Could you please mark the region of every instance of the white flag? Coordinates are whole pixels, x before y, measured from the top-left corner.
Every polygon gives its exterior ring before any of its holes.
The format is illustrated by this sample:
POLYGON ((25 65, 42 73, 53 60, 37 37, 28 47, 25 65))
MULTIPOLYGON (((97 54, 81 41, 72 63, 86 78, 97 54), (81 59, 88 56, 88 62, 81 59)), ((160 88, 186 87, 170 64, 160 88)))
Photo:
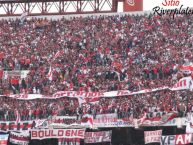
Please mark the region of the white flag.
POLYGON ((50 81, 52 81, 53 77, 53 69, 50 65, 49 71, 47 76, 50 81))

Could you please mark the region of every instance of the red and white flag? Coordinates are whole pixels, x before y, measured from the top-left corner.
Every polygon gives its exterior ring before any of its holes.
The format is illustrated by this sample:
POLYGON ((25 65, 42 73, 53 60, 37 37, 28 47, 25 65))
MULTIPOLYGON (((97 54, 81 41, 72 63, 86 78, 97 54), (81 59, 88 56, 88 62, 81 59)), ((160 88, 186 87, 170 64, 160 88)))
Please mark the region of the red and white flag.
POLYGON ((191 74, 192 71, 193 73, 193 65, 191 64, 189 65, 185 65, 179 66, 179 70, 185 74, 191 74))
POLYGON ((64 50, 59 50, 55 55, 53 58, 53 60, 54 60, 59 57, 60 57, 64 54, 64 50))
POLYGON ((50 81, 52 81, 53 77, 53 70, 52 66, 50 66, 49 71, 47 76, 50 81))
POLYGON ((175 112, 171 112, 164 115, 159 117, 145 118, 143 117, 141 120, 141 121, 140 125, 143 126, 148 126, 151 125, 149 126, 153 125, 151 126, 156 125, 161 125, 166 123, 170 121, 176 117, 177 115, 177 113, 175 112))
POLYGON ((16 120, 16 124, 18 124, 21 120, 20 114, 18 110, 15 111, 16 120))
POLYGON ((91 127, 89 128, 93 128, 93 115, 88 114, 84 114, 86 115, 83 115, 81 122, 81 125, 91 127))

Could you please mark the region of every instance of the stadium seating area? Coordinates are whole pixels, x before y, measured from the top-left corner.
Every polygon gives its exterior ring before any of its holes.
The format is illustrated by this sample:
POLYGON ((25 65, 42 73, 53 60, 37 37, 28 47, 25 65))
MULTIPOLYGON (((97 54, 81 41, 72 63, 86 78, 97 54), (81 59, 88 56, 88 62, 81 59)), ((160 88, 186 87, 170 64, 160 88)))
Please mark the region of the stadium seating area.
MULTIPOLYGON (((94 16, 67 19, 63 18, 59 20, 35 19, 25 20, 23 23, 19 20, 0 20, 0 95, 17 94, 21 93, 50 95, 58 91, 104 91, 123 90, 138 91, 142 89, 150 89, 165 86, 172 86, 178 79, 178 70, 177 65, 182 65, 187 61, 192 62, 193 57, 192 53, 193 49, 192 45, 193 39, 192 35, 193 27, 192 23, 193 17, 189 16, 179 16, 175 19, 166 16, 162 17, 150 15, 135 16, 125 15, 123 16, 118 15, 114 16, 102 16, 98 17, 94 16), (29 70, 27 77, 21 79, 20 77, 5 77, 3 71, 21 71, 23 70, 29 70), (48 76, 51 67, 53 74, 51 80, 48 76)), ((36 118, 46 118, 51 115, 74 115, 81 116, 86 113, 93 114, 118 113, 119 118, 131 117, 138 118, 142 117, 145 111, 149 117, 160 115, 173 111, 178 111, 180 116, 184 116, 187 111, 193 111, 192 106, 192 93, 188 91, 171 91, 165 90, 151 93, 113 98, 101 98, 98 104, 78 104, 77 99, 67 98, 63 98, 55 100, 48 100, 42 99, 27 101, 18 100, 5 97, 0 98, 1 105, 0 110, 0 120, 15 120, 15 109, 17 108, 21 116, 22 120, 30 120, 36 118)))

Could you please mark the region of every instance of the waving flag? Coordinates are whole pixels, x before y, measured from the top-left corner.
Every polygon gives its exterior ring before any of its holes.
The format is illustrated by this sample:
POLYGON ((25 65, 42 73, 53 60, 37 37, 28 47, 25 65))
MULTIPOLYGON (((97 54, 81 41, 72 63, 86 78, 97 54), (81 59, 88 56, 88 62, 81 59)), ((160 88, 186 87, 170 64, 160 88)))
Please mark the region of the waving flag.
POLYGON ((59 57, 60 57, 64 54, 64 50, 61 50, 57 52, 53 58, 53 60, 54 60, 59 57))
POLYGON ((52 81, 53 77, 53 70, 52 66, 50 66, 49 71, 47 76, 50 81, 52 81))
POLYGON ((18 124, 21 120, 20 114, 18 110, 15 111, 16 120, 16 124, 18 124))
POLYGON ((81 125, 86 126, 90 126, 88 127, 93 128, 93 116, 89 114, 85 114, 85 116, 84 114, 81 121, 81 125))
POLYGON ((175 112, 171 112, 164 115, 159 117, 145 118, 144 116, 142 120, 141 118, 141 122, 140 125, 143 126, 147 126, 152 125, 152 126, 165 124, 166 123, 170 121, 176 117, 177 115, 177 113, 175 112))
POLYGON ((192 71, 193 73, 193 67, 192 63, 191 63, 187 65, 183 65, 179 66, 179 70, 185 74, 191 74, 192 71))

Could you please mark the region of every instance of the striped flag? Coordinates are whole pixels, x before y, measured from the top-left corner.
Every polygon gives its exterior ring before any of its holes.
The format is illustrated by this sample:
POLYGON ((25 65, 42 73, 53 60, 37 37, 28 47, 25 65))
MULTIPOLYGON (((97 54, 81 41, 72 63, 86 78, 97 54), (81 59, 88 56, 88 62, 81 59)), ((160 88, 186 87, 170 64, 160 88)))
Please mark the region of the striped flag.
POLYGON ((49 71, 47 76, 50 81, 52 81, 53 77, 53 69, 50 65, 49 71))
POLYGON ((15 111, 16 120, 16 124, 18 124, 21 120, 20 114, 18 110, 15 111))
POLYGON ((64 54, 64 50, 59 50, 55 55, 53 58, 53 60, 54 60, 59 57, 60 57, 64 54))
POLYGON ((88 114, 84 114, 86 115, 83 115, 81 122, 81 125, 91 127, 89 128, 93 128, 93 115, 88 114))

